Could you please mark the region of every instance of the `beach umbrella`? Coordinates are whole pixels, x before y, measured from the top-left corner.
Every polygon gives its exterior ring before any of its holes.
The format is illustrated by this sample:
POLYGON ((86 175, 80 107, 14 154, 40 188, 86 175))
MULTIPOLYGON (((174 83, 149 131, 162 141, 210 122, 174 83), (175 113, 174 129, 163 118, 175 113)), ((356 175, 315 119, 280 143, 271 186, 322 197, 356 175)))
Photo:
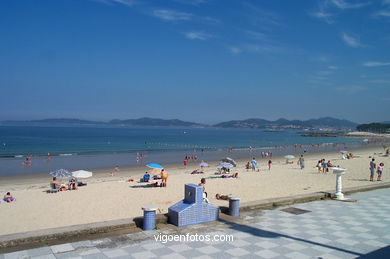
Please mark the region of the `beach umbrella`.
POLYGON ((229 168, 234 167, 234 165, 230 163, 224 162, 223 162, 219 164, 218 167, 223 168, 224 167, 225 168, 229 168))
POLYGON ((199 165, 199 166, 204 167, 208 167, 209 166, 208 163, 204 162, 201 162, 199 165))
POLYGON ((151 164, 147 164, 146 166, 153 169, 161 169, 159 170, 164 169, 164 167, 158 164, 154 163, 149 163, 151 164))
POLYGON ((64 169, 58 169, 58 170, 51 172, 50 173, 51 176, 59 178, 67 178, 72 176, 72 174, 68 171, 64 169))
POLYGON ((292 155, 286 155, 285 158, 289 160, 289 159, 293 159, 296 157, 292 155))
POLYGON ((91 177, 93 173, 88 171, 83 170, 80 170, 72 172, 72 176, 76 177, 77 178, 87 178, 91 177))
POLYGON ((232 159, 233 158, 228 157, 224 158, 220 161, 225 162, 232 164, 234 167, 238 164, 232 159))
POLYGON ((368 139, 364 139, 363 142, 369 142, 369 140, 368 139))

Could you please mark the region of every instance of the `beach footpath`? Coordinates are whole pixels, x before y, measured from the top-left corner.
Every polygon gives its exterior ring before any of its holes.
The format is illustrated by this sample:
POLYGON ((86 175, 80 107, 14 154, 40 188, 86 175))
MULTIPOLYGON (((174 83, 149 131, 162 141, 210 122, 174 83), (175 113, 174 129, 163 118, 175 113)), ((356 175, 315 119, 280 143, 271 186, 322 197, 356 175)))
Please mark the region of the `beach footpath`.
POLYGON ((344 202, 328 199, 283 206, 270 210, 249 210, 242 213, 240 217, 221 216, 220 221, 178 228, 171 225, 159 224, 156 230, 119 235, 89 240, 52 245, 45 245, 35 248, 0 254, 0 258, 154 258, 192 258, 196 257, 209 258, 249 257, 266 258, 385 258, 390 252, 389 244, 390 238, 388 231, 390 227, 390 188, 355 193, 356 189, 349 196, 357 202, 344 202), (182 236, 184 240, 174 241, 168 241, 175 236, 182 236))

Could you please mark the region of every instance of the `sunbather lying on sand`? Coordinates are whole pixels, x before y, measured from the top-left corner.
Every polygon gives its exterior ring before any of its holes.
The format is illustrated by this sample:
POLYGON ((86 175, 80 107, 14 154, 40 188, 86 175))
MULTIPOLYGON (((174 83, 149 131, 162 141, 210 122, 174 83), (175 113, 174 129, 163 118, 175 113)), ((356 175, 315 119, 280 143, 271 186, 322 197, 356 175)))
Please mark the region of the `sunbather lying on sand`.
POLYGON ((191 171, 191 174, 204 174, 204 172, 196 169, 196 171, 195 169, 192 173, 191 171))
POLYGON ((217 200, 229 200, 229 196, 228 195, 216 194, 216 196, 215 196, 217 200))
POLYGON ((238 173, 234 173, 231 175, 222 175, 221 178, 238 178, 238 173))

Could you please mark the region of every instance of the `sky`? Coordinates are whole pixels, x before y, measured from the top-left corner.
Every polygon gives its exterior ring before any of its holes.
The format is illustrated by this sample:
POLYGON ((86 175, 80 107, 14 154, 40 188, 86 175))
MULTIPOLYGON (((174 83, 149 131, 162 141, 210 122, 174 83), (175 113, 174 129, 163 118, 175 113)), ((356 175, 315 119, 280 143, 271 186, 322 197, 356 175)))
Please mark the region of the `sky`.
POLYGON ((0 120, 28 120, 50 118, 74 118, 95 120, 126 119, 144 117, 185 120, 206 123, 213 123, 236 119, 259 118, 274 120, 279 118, 296 119, 317 118, 327 116, 348 119, 359 123, 390 120, 390 0, 303 0, 297 1, 279 0, 71 0, 2 0, 0 6, 0 120))

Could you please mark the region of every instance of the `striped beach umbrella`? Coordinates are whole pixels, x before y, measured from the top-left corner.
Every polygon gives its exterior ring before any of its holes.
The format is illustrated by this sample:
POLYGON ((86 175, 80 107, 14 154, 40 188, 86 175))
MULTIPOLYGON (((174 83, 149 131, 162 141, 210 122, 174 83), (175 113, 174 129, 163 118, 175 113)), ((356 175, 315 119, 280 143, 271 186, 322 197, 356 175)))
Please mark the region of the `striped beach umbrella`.
POLYGON ((58 169, 58 170, 51 172, 50 173, 51 176, 59 178, 68 178, 72 176, 72 175, 68 170, 62 169, 58 169))

